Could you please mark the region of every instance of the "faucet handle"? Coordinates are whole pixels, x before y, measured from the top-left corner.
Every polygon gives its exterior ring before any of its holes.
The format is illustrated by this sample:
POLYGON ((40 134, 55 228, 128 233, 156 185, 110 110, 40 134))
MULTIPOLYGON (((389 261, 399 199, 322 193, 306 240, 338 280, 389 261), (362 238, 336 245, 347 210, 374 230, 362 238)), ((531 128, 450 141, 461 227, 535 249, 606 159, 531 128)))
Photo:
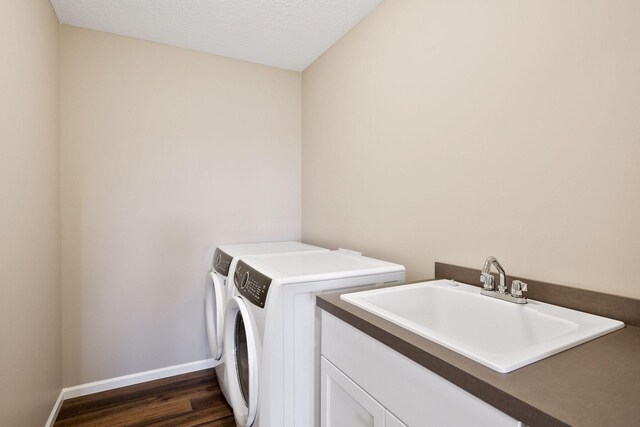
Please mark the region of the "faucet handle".
POLYGON ((486 273, 482 272, 480 277, 480 281, 484 284, 483 287, 485 290, 492 291, 494 290, 494 278, 490 273, 486 273))
POLYGON ((523 282, 519 280, 515 280, 512 282, 511 289, 511 295, 516 298, 524 298, 524 294, 527 290, 527 283, 523 282))

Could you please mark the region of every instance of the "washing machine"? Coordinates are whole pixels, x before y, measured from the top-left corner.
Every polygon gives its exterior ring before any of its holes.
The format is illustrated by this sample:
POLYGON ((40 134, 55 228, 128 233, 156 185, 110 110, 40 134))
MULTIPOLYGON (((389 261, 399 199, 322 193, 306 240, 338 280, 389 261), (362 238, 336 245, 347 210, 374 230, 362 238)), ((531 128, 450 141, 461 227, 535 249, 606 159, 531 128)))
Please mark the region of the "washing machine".
POLYGON ((325 291, 377 284, 403 282, 405 277, 405 268, 401 265, 341 251, 289 254, 285 255, 240 257, 233 272, 234 281, 225 316, 224 346, 228 393, 238 427, 312 427, 320 424, 320 394, 318 388, 320 376, 320 312, 315 305, 315 294, 325 291))
POLYGON ((226 383, 223 346, 224 318, 225 307, 230 295, 228 291, 228 279, 229 271, 234 267, 241 255, 264 255, 286 253, 307 252, 328 251, 328 249, 293 241, 284 242, 277 242, 242 244, 226 245, 220 246, 215 250, 211 270, 207 275, 205 287, 205 313, 207 336, 209 345, 214 362, 217 378, 224 396, 229 401, 226 383))

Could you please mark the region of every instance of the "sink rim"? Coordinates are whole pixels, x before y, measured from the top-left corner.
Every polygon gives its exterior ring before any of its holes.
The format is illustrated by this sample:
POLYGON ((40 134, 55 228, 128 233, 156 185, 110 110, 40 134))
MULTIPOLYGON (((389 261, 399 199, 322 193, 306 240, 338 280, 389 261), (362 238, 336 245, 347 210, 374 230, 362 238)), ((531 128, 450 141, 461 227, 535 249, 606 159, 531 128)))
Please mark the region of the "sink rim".
POLYGON ((529 304, 517 304, 480 295, 480 287, 448 279, 434 280, 342 294, 340 298, 344 301, 382 318, 418 335, 486 366, 499 373, 508 373, 535 362, 587 342, 625 327, 624 323, 618 320, 529 299, 529 304), (454 337, 448 336, 408 319, 401 314, 391 312, 373 303, 367 301, 367 297, 395 293, 400 293, 404 290, 414 290, 419 288, 442 289, 446 292, 451 291, 472 294, 488 304, 506 304, 514 310, 533 310, 537 314, 549 315, 559 320, 573 322, 578 326, 575 330, 537 344, 526 346, 516 350, 499 353, 477 348, 472 348, 454 337))

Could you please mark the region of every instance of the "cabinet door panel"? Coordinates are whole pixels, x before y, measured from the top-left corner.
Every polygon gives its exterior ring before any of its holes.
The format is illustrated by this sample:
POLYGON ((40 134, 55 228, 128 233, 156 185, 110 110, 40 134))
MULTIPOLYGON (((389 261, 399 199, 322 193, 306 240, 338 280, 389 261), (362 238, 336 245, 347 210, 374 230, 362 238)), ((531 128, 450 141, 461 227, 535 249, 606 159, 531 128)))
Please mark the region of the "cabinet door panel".
POLYGON ((323 357, 321 363, 321 427, 384 427, 385 417, 385 409, 363 390, 323 357))
POLYGON ((407 425, 403 423, 392 414, 391 413, 387 411, 385 414, 385 427, 407 427, 407 425))

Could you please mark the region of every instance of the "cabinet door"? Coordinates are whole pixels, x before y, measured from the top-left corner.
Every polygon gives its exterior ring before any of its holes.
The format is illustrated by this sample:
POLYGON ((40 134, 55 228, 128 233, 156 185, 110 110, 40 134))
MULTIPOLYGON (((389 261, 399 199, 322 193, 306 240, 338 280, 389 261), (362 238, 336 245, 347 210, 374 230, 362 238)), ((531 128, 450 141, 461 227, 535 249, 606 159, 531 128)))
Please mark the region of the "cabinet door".
POLYGON ((321 361, 321 427, 384 427, 385 417, 385 409, 362 389, 322 356, 321 361))
POLYGON ((407 425, 403 423, 392 414, 390 412, 386 411, 385 416, 385 427, 407 427, 407 425))

